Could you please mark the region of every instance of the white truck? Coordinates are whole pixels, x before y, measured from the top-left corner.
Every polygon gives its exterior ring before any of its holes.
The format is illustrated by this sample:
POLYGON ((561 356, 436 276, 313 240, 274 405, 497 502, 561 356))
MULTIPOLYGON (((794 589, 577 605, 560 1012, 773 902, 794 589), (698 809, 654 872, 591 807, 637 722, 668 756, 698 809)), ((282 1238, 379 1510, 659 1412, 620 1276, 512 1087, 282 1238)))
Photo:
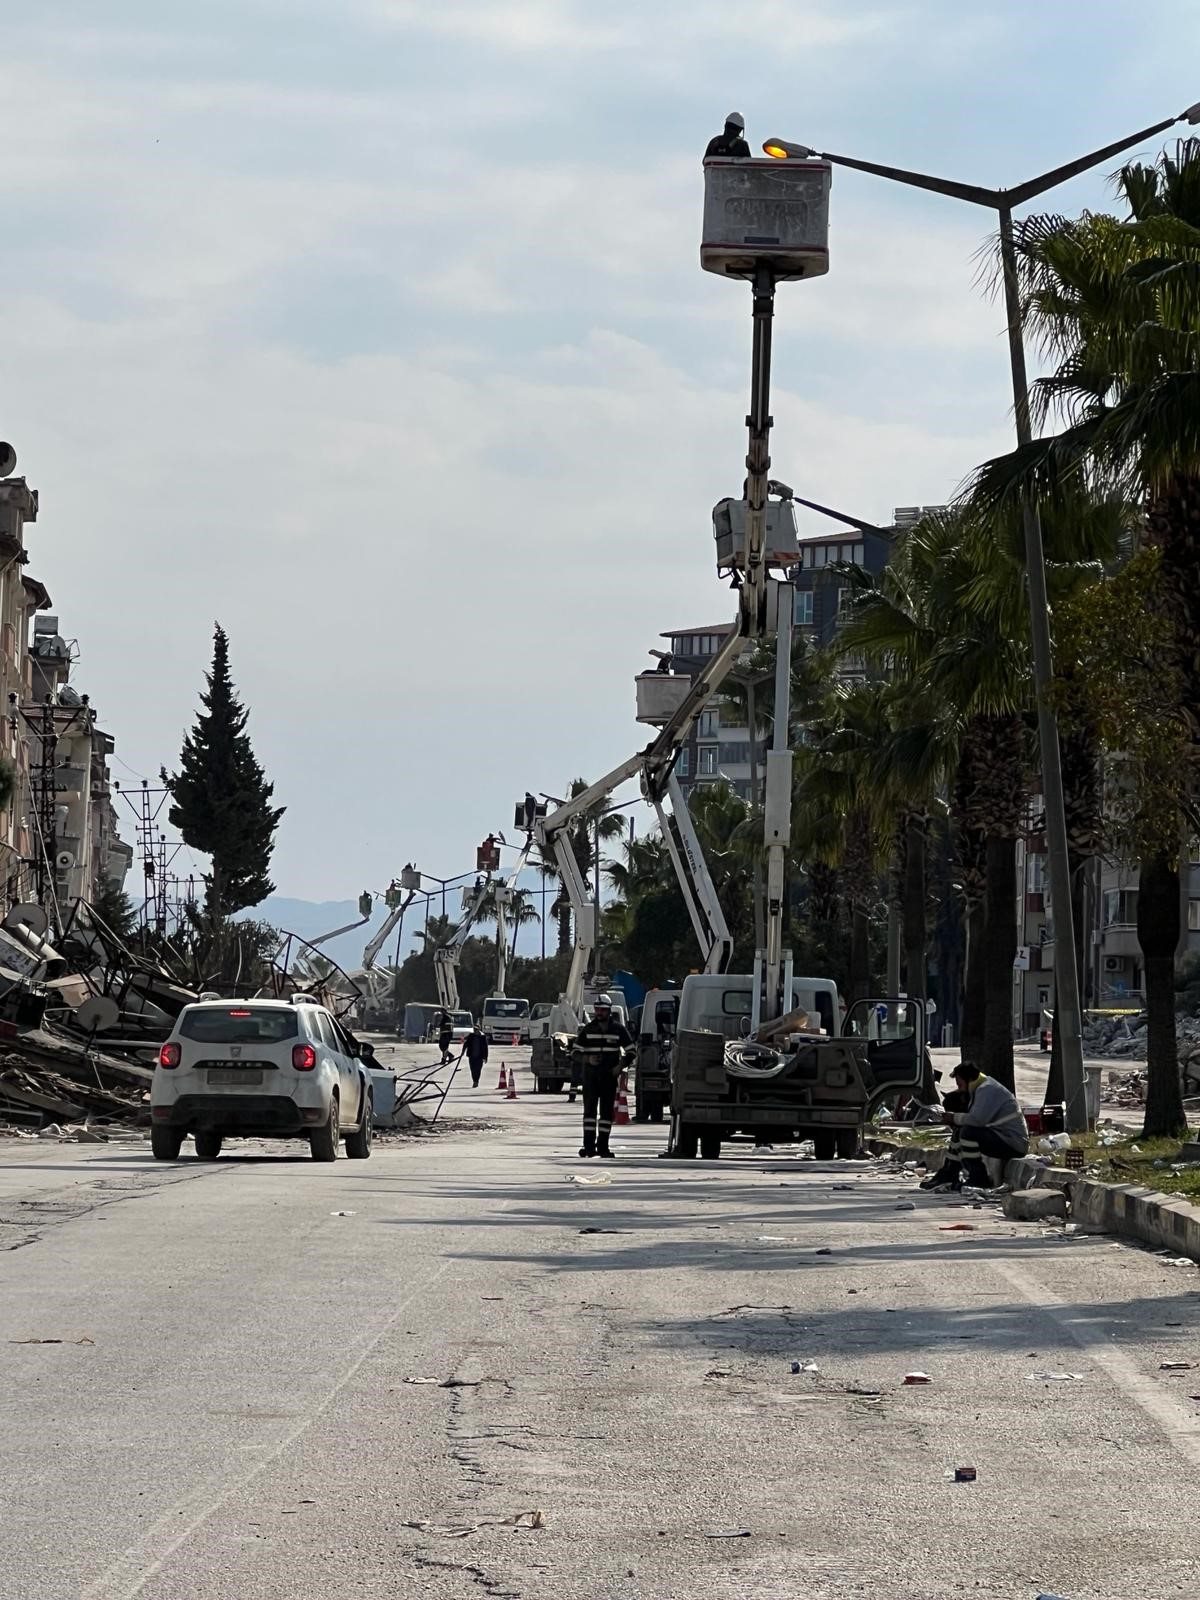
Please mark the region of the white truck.
POLYGON ((501 1043, 528 1044, 530 1035, 530 1005, 528 999, 511 997, 504 995, 491 995, 484 1000, 481 1017, 481 1029, 490 1042, 501 1043))

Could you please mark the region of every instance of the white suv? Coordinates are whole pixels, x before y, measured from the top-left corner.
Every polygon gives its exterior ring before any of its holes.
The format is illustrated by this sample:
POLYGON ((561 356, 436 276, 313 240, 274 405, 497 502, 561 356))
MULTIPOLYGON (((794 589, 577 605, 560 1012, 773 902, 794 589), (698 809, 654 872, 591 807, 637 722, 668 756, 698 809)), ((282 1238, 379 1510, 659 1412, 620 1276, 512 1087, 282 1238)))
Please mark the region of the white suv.
POLYGON ((177 1160, 186 1134, 191 1133, 199 1160, 216 1160, 227 1136, 307 1138, 314 1160, 336 1160, 344 1138, 347 1157, 364 1159, 370 1156, 373 1112, 371 1080, 357 1048, 328 1010, 304 996, 285 1001, 268 999, 202 1001, 185 1007, 160 1052, 151 1090, 151 1145, 156 1159, 177 1160))

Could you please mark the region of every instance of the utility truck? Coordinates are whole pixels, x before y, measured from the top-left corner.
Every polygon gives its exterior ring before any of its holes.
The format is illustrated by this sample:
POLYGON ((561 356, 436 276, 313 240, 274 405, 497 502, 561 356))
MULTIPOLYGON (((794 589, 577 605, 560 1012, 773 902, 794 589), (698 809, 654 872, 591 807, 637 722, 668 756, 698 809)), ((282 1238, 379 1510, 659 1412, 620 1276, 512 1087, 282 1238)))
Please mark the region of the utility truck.
POLYGON ((789 1011, 772 1023, 755 1023, 753 978, 741 975, 687 977, 681 993, 671 1075, 672 1154, 683 1158, 717 1159, 724 1141, 741 1136, 760 1144, 812 1140, 816 1159, 852 1158, 859 1151, 862 1129, 878 1105, 914 1087, 922 1078, 926 1017, 922 1003, 899 998, 859 1000, 843 1011, 835 984, 825 979, 789 975, 786 987, 789 1011))

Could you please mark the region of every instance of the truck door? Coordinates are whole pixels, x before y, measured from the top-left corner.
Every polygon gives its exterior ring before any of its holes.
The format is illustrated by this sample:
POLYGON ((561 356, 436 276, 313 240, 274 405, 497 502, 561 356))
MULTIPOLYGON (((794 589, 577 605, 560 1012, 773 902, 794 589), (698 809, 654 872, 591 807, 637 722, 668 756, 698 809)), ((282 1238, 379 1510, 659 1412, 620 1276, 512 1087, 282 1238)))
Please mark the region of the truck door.
POLYGON ((920 1001, 894 997, 865 999, 854 1002, 847 1010, 842 1029, 843 1037, 865 1041, 867 1057, 865 1078, 868 1095, 868 1115, 882 1101, 919 1088, 923 1078, 925 1047, 925 1007, 920 1001))

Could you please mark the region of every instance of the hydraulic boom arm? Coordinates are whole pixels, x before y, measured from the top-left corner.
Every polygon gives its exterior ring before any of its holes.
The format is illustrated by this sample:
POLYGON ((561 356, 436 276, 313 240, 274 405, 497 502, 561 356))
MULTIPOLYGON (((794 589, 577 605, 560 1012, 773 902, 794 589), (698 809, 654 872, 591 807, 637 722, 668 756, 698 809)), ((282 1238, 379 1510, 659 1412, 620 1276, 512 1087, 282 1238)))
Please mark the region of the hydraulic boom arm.
POLYGON ((481 879, 477 885, 470 903, 460 923, 450 939, 434 951, 433 960, 438 998, 443 1010, 452 1012, 461 1008, 457 980, 457 970, 462 948, 478 915, 490 885, 490 876, 481 879))

